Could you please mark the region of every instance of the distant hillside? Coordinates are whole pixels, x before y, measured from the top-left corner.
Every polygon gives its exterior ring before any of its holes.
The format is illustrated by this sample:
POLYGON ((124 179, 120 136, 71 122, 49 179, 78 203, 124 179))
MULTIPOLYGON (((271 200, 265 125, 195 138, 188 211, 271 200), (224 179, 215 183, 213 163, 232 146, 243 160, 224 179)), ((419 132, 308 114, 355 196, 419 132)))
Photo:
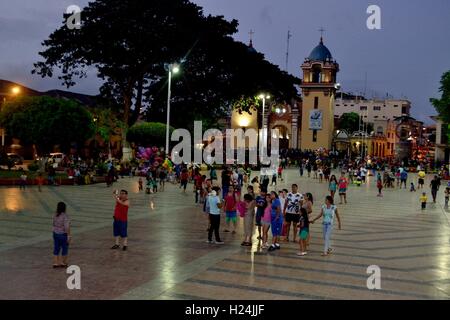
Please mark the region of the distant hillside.
POLYGON ((17 86, 21 88, 21 95, 32 96, 49 96, 57 98, 61 98, 72 99, 77 101, 81 104, 88 106, 94 106, 96 103, 96 96, 87 95, 68 91, 58 90, 50 90, 45 92, 41 92, 27 87, 20 84, 5 80, 0 79, 0 97, 6 96, 10 94, 11 88, 17 86))

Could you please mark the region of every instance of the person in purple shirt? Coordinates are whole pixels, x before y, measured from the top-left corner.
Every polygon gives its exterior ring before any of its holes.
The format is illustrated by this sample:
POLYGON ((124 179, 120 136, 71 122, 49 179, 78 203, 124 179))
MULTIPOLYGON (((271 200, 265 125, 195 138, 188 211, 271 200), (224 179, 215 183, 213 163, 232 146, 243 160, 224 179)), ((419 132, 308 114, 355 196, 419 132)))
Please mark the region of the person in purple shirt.
POLYGON ((53 218, 53 233, 54 247, 53 268, 68 268, 68 249, 71 238, 70 233, 70 220, 66 212, 66 204, 63 202, 58 202, 56 213, 53 218))

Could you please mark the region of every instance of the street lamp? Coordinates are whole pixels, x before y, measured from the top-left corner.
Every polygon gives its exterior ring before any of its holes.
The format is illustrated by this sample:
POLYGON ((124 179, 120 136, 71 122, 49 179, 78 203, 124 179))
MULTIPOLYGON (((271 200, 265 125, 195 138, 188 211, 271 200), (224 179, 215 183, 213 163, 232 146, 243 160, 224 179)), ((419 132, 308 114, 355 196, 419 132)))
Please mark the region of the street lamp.
POLYGON ((263 137, 263 147, 266 145, 267 141, 266 142, 265 121, 265 110, 266 100, 270 99, 271 97, 270 95, 263 93, 259 95, 259 100, 260 98, 263 102, 262 115, 262 120, 263 134, 262 139, 263 137))
POLYGON ((96 128, 95 130, 94 143, 94 151, 96 154, 97 150, 97 141, 98 125, 98 120, 99 120, 97 116, 94 116, 93 120, 95 124, 96 128))
POLYGON ((20 87, 16 86, 15 86, 11 89, 11 93, 14 95, 18 95, 21 91, 20 87))
POLYGON ((178 64, 170 64, 168 67, 168 90, 167 109, 167 113, 166 134, 166 148, 165 150, 166 156, 167 159, 169 155, 169 137, 170 117, 170 111, 171 91, 171 84, 172 74, 177 74, 180 72, 180 68, 178 64))
POLYGON ((278 107, 275 109, 275 113, 277 113, 279 115, 283 114, 282 115, 286 114, 287 110, 286 108, 282 108, 282 109, 278 107))

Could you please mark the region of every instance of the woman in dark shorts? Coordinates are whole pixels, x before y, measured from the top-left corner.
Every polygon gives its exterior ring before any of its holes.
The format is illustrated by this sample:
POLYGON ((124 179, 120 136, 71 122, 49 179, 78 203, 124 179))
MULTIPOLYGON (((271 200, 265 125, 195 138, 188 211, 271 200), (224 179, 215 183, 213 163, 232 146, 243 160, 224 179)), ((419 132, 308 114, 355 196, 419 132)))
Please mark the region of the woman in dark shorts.
POLYGON ((68 249, 70 241, 70 220, 66 212, 66 205, 62 202, 58 202, 56 213, 53 218, 53 233, 54 247, 53 268, 68 268, 68 249))

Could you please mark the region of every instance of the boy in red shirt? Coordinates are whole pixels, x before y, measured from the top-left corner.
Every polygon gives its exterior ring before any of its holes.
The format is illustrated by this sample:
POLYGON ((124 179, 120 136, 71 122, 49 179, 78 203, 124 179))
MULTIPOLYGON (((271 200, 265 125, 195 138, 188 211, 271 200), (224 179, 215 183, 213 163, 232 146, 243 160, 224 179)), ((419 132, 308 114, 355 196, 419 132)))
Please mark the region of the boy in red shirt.
POLYGON ((234 191, 234 187, 230 186, 229 190, 227 194, 224 199, 225 208, 226 216, 226 227, 225 232, 230 232, 229 227, 231 221, 233 224, 233 229, 232 233, 234 234, 236 233, 237 219, 237 211, 236 207, 238 202, 238 198, 234 191))
POLYGON ((122 238, 123 242, 123 251, 126 251, 128 246, 127 241, 127 231, 128 211, 129 207, 128 192, 125 190, 121 190, 119 195, 119 190, 115 190, 113 194, 115 198, 116 202, 114 214, 113 232, 115 239, 115 245, 110 249, 119 249, 120 245, 119 238, 122 238))

